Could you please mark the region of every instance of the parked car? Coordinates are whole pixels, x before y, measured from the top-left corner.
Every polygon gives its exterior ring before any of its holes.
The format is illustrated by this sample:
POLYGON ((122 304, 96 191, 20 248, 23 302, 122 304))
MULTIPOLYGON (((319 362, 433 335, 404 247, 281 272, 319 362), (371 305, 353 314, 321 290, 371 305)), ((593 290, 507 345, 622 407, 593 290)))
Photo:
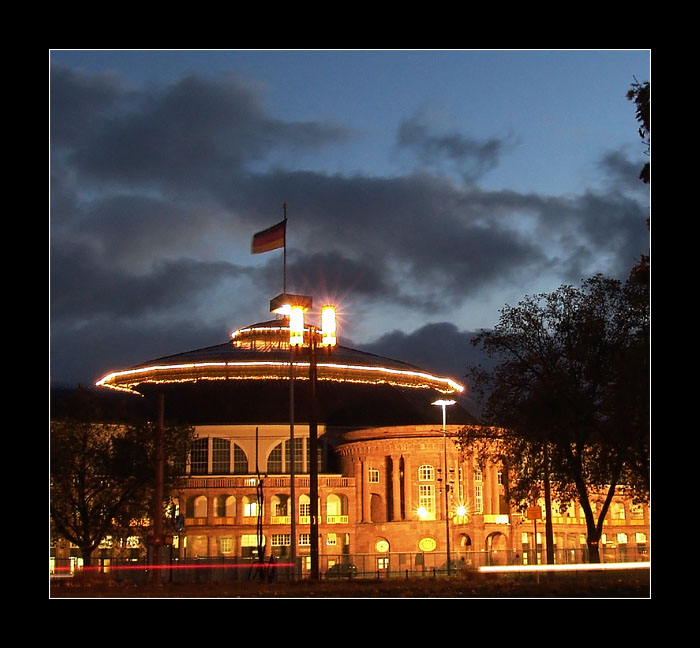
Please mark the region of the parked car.
POLYGON ((354 564, 338 563, 331 566, 326 573, 326 578, 351 578, 357 575, 357 569, 354 564))

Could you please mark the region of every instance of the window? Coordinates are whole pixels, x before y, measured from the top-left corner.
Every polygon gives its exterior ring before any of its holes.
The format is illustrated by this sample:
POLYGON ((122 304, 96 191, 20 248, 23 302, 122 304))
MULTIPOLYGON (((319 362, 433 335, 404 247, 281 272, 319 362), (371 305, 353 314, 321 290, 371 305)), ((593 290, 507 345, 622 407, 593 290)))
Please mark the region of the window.
POLYGON ((336 516, 342 515, 342 502, 339 496, 335 494, 331 494, 327 496, 326 509, 326 513, 327 517, 336 516))
POLYGON ((232 552, 233 546, 233 538, 219 538, 219 544, 220 552, 223 554, 227 554, 232 552))
POLYGON ((611 519, 616 520, 625 520, 625 512, 624 505, 618 502, 614 502, 611 507, 611 519))
POLYGON ((231 518, 235 517, 235 496, 221 495, 215 498, 215 517, 222 518, 230 517, 231 518))
POLYGON ((331 546, 336 546, 337 544, 337 535, 334 533, 328 533, 326 536, 326 545, 331 546))
POLYGON ((435 477, 435 473, 433 465, 421 465, 419 468, 419 481, 434 481, 435 477))
POLYGON ((389 569, 389 558, 387 557, 381 557, 377 559, 377 569, 380 571, 385 571, 389 569))
POLYGON ((479 467, 474 470, 474 481, 477 482, 482 482, 483 480, 483 476, 482 471, 479 467))
POLYGON ((280 474, 283 472, 282 463, 282 452, 283 442, 278 443, 268 455, 267 464, 267 472, 270 474, 280 474))
POLYGON ((379 470, 374 468, 369 468, 368 471, 368 479, 369 483, 379 483, 379 470))
POLYGON ((301 495, 299 499, 299 516, 301 517, 306 516, 310 516, 310 501, 308 495, 301 495))
POLYGON ((291 542, 291 534, 273 534, 271 538, 271 546, 290 546, 291 542))
MULTIPOLYGON (((267 464, 267 472, 271 474, 287 474, 291 473, 290 445, 289 441, 283 441, 273 448, 268 457, 267 464)), ((295 473, 303 473, 303 439, 295 437, 294 442, 295 473)))
POLYGON ((426 517, 430 519, 434 519, 435 511, 435 488, 433 485, 419 484, 419 508, 423 508, 427 515, 426 517))
POLYGON ((299 545, 302 546, 310 546, 310 534, 306 533, 303 533, 299 535, 299 545))
POLYGON ((475 513, 483 513, 483 494, 481 485, 475 485, 475 513))
POLYGON ((248 473, 248 461, 247 457, 245 453, 238 445, 234 443, 233 446, 233 473, 239 475, 248 473))
POLYGON ((630 513, 631 519, 638 520, 644 520, 644 507, 640 504, 632 504, 630 508, 630 513))
POLYGON ((208 438, 200 438, 194 440, 191 447, 190 460, 191 470, 191 474, 206 474, 208 469, 208 438))
POLYGON ((230 440, 219 438, 212 438, 212 474, 228 474, 230 471, 230 440))
POLYGON ((243 514, 244 517, 257 517, 259 510, 259 506, 257 496, 253 495, 243 497, 243 503, 244 507, 243 514))
POLYGON ((283 517, 287 516, 287 503, 289 498, 285 495, 277 495, 273 497, 273 504, 274 516, 279 517, 283 517))

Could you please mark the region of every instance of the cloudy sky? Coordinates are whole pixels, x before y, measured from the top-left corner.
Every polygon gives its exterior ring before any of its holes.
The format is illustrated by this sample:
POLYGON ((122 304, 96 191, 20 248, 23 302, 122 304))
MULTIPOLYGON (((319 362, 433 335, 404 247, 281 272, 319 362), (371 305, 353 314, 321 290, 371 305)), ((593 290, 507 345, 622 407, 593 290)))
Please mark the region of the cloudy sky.
POLYGON ((461 378, 475 355, 469 341, 476 331, 494 326, 504 305, 600 273, 623 278, 648 246, 649 191, 637 177, 646 159, 633 104, 624 96, 633 83, 650 80, 649 51, 230 51, 50 51, 50 377, 54 384, 92 384, 108 372, 162 356, 225 342, 235 328, 270 319, 269 300, 283 288, 283 251, 250 255, 252 234, 283 220, 283 203, 288 203, 287 291, 312 295, 317 306, 328 300, 340 305, 340 342, 461 378))

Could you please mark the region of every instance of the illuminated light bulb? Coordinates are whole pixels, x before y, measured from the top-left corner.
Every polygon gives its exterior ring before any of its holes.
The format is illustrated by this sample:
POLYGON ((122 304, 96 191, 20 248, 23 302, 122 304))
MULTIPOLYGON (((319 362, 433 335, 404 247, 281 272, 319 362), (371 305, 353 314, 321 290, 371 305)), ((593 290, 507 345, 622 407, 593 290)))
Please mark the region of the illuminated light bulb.
POLYGON ((322 344, 326 346, 335 346, 337 342, 336 333, 336 325, 335 308, 329 305, 323 307, 321 320, 322 344))
POLYGON ((426 508, 422 506, 418 508, 416 512, 419 518, 424 520, 427 516, 427 512, 426 508))
POLYGON ((304 334, 304 313, 302 307, 291 307, 289 318, 289 327, 290 337, 289 342, 291 346, 295 346, 302 345, 304 341, 303 332, 304 334))
POLYGON ((461 505, 457 507, 456 512, 457 516, 462 517, 466 515, 466 508, 462 505, 461 505))

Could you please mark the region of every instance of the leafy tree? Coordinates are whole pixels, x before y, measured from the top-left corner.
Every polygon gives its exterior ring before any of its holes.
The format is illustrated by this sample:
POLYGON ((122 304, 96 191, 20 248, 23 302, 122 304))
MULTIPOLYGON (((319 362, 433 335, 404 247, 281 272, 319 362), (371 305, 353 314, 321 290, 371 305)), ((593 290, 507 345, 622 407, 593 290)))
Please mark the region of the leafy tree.
POLYGON ((503 461, 515 480, 510 497, 515 503, 532 500, 541 484, 549 488, 563 504, 577 498, 585 514, 590 560, 599 561, 598 544, 605 516, 617 487, 623 487, 639 499, 648 498, 649 475, 648 428, 648 356, 649 326, 648 283, 638 270, 624 283, 597 275, 584 282, 580 289, 564 285, 553 293, 527 297, 515 307, 506 306, 495 329, 478 334, 471 342, 496 362, 490 371, 476 366, 469 373, 476 387, 487 399, 482 415, 484 426, 464 428, 461 435, 462 446, 503 461))
MULTIPOLYGON (((634 102, 636 106, 636 118, 640 125, 638 131, 640 136, 646 145, 648 155, 650 148, 650 82, 646 82, 641 84, 635 80, 627 94, 627 99, 634 102)), ((644 166, 639 176, 646 184, 650 184, 650 164, 648 161, 644 166)))
MULTIPOLYGON (((95 397, 88 390, 80 389, 73 395, 71 412, 51 421, 50 436, 50 513, 53 530, 80 548, 85 566, 90 566, 92 553, 107 535, 135 535, 134 521, 153 516, 152 491, 154 483, 157 424, 149 421, 108 422, 95 397)), ((193 434, 190 427, 168 427, 163 430, 168 459, 165 463, 164 480, 166 493, 175 485, 184 462, 179 462, 193 434)))

